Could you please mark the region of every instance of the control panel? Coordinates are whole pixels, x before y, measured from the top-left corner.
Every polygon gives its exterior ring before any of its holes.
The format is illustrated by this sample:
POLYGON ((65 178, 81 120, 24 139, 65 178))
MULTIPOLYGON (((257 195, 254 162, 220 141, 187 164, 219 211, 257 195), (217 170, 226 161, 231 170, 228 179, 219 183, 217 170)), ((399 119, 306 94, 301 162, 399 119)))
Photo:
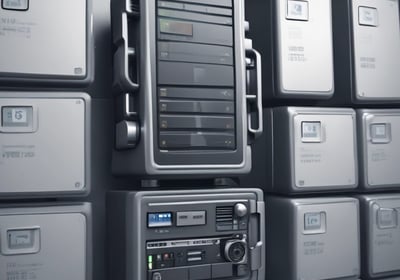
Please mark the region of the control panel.
MULTIPOLYGON (((216 206, 214 211, 215 215, 215 232, 221 232, 221 236, 205 238, 146 241, 146 257, 149 280, 158 279, 159 276, 168 277, 168 275, 174 275, 177 271, 170 271, 171 268, 176 268, 183 275, 185 270, 190 273, 191 269, 186 267, 195 266, 203 266, 195 269, 208 277, 203 279, 215 279, 227 277, 239 277, 248 275, 250 271, 247 266, 248 248, 248 234, 247 234, 249 219, 248 202, 240 202, 235 204, 230 204, 222 203, 216 206), (229 234, 225 235, 224 232, 239 232, 236 234, 229 234)), ((207 226, 207 220, 210 224, 210 213, 206 210, 196 211, 158 212, 147 213, 147 228, 151 230, 158 228, 171 231, 178 230, 179 227, 188 227, 207 226)))
POLYGON ((263 261, 265 256, 264 243, 264 202, 260 200, 262 194, 259 190, 227 189, 228 190, 180 191, 132 192, 111 192, 108 196, 108 204, 111 209, 109 218, 111 242, 110 247, 112 255, 127 256, 125 262, 111 258, 111 274, 119 279, 178 280, 207 280, 216 279, 265 280, 263 261), (118 235, 122 231, 126 237, 126 241, 118 235), (122 215, 126 215, 126 219, 116 219, 122 215), (137 255, 138 250, 144 254, 137 255), (119 204, 124 207, 115 207, 119 204), (140 210, 135 212, 130 209, 140 210))

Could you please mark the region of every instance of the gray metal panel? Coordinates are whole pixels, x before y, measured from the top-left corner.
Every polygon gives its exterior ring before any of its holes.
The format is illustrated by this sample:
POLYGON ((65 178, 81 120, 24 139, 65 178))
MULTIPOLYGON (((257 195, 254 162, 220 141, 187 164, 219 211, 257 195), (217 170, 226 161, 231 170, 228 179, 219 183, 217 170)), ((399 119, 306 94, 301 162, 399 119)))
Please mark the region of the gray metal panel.
POLYGON ((297 261, 297 265, 296 270, 298 274, 298 279, 330 279, 339 278, 356 279, 360 276, 359 213, 358 201, 354 199, 333 199, 327 202, 318 202, 317 199, 309 202, 295 201, 292 203, 296 205, 297 223, 296 237, 297 243, 296 251, 297 261), (315 213, 322 212, 326 213, 326 233, 307 235, 302 233, 304 226, 304 217, 305 213, 315 213))
POLYGON ((2 47, 0 54, 0 80, 33 82, 40 81, 44 82, 87 83, 92 80, 93 73, 93 51, 92 4, 90 0, 83 1, 79 0, 65 1, 44 0, 40 1, 29 1, 28 11, 19 11, 7 10, 0 8, 0 16, 2 20, 0 26, 0 39, 2 47), (70 47, 72 41, 74 46, 70 47))
MULTIPOLYGON (((160 231, 156 229, 149 231, 146 227, 147 222, 144 217, 149 210, 158 208, 177 209, 174 207, 186 207, 190 209, 198 207, 198 204, 209 205, 211 212, 216 202, 227 201, 248 201, 250 206, 249 213, 255 214, 259 215, 259 221, 263 221, 265 212, 263 194, 261 190, 257 189, 242 189, 213 189, 191 190, 167 191, 133 192, 112 192, 108 194, 108 204, 111 212, 109 222, 113 224, 113 229, 110 231, 115 244, 110 244, 111 252, 113 255, 117 254, 125 256, 126 270, 121 271, 122 267, 120 261, 111 259, 112 274, 115 269, 120 279, 146 279, 147 275, 146 270, 145 256, 146 252, 146 240, 151 239, 170 238, 194 237, 198 238, 205 234, 211 234, 215 236, 215 225, 209 224, 201 227, 204 229, 200 232, 197 227, 191 228, 186 227, 173 231, 160 231), (126 231, 126 235, 124 239, 119 238, 119 231, 126 231), (145 227, 141 230, 138 230, 138 225, 145 227), (122 219, 116 219, 116 217, 125 217, 122 219)), ((264 264, 265 260, 265 237, 264 226, 262 222, 255 227, 261 232, 252 232, 253 228, 249 232, 250 243, 260 240, 262 244, 260 255, 252 261, 260 260, 260 267, 251 270, 250 275, 237 279, 246 280, 265 280, 265 268, 264 264)), ((212 217, 213 213, 207 214, 212 217)), ((225 232, 226 235, 231 232, 225 232)))
POLYGON ((58 206, 43 204, 9 205, 3 205, 0 209, 0 234, 2 237, 0 245, 0 280, 19 279, 33 279, 50 280, 56 278, 62 280, 90 280, 92 277, 91 257, 92 259, 91 246, 91 209, 90 204, 86 203, 65 204, 62 203, 58 206), (7 238, 9 230, 31 229, 29 228, 38 228, 39 236, 34 242, 39 244, 40 249, 37 253, 29 254, 24 254, 22 250, 8 254, 3 254, 9 247, 7 238))
POLYGON ((398 0, 353 0, 352 3, 352 17, 353 25, 352 29, 353 37, 353 48, 354 56, 353 60, 355 75, 355 99, 361 101, 374 101, 399 100, 400 96, 398 89, 400 86, 400 80, 398 77, 398 68, 400 64, 400 41, 399 4, 398 0), (373 8, 377 10, 378 23, 377 26, 368 26, 359 24, 359 7, 373 8))
POLYGON ((89 170, 90 162, 90 97, 84 93, 64 93, 2 92, 0 96, 0 107, 11 106, 28 106, 33 108, 33 131, 18 132, 20 128, 4 127, 0 118, 0 150, 1 154, 0 161, 0 196, 7 197, 12 196, 25 197, 32 196, 50 197, 48 196, 85 195, 90 191, 90 174, 89 170))
POLYGON ((311 279, 358 279, 360 272, 359 218, 359 211, 358 200, 351 198, 316 198, 294 199, 269 196, 266 200, 266 212, 270 222, 267 228, 268 244, 267 269, 267 278, 273 280, 283 279, 288 280, 311 279), (305 232, 305 217, 306 213, 325 213, 325 232, 309 234, 305 232), (270 260, 276 256, 278 261, 270 260), (287 265, 278 264, 283 261, 287 265))
POLYGON ((357 161, 356 135, 355 130, 356 126, 355 111, 351 109, 333 108, 280 107, 274 109, 274 157, 279 166, 275 168, 274 181, 278 188, 274 191, 283 192, 292 192, 347 189, 354 189, 358 183, 357 172, 358 168, 357 161), (320 123, 319 139, 304 140, 302 136, 303 123, 320 123), (340 146, 340 154, 336 151, 340 146), (284 137, 287 141, 281 142, 284 137))
POLYGON ((332 26, 332 15, 331 0, 311 1, 299 1, 275 0, 276 14, 277 50, 276 54, 277 58, 277 85, 278 89, 277 93, 279 97, 310 98, 328 98, 332 96, 334 91, 334 78, 332 26), (288 18, 289 10, 288 2, 301 3, 308 3, 308 20, 293 20, 288 18))
POLYGON ((381 110, 358 110, 358 121, 359 137, 360 165, 362 164, 363 168, 360 168, 360 178, 362 182, 360 185, 361 188, 372 189, 395 188, 400 187, 400 173, 397 171, 400 164, 400 152, 399 148, 400 142, 400 110, 391 109, 381 110), (373 140, 372 133, 372 125, 383 125, 386 127, 387 139, 379 143, 373 140))
POLYGON ((382 194, 380 195, 367 195, 359 196, 362 207, 363 228, 362 231, 364 233, 363 240, 363 244, 365 264, 363 274, 365 275, 364 279, 371 279, 400 274, 400 194, 382 194), (391 210, 398 214, 393 218, 394 226, 382 226, 379 221, 378 214, 380 210, 391 210))

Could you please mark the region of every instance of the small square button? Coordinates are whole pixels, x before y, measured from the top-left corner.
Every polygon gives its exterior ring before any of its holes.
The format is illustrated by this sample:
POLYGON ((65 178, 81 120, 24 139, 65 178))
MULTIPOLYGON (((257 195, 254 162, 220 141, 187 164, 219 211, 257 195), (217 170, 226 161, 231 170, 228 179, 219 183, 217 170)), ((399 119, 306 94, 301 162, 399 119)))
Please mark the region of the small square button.
POLYGON ((307 143, 318 143, 322 142, 321 123, 322 122, 302 122, 302 130, 301 132, 302 142, 307 143))
POLYGON ((26 11, 28 10, 29 6, 29 0, 2 0, 2 8, 7 10, 26 11))
POLYGON ((300 1, 288 0, 287 7, 287 14, 286 18, 289 20, 293 20, 308 21, 309 17, 309 3, 306 1, 300 1))
POLYGON ((305 216, 305 222, 304 229, 307 230, 317 230, 321 229, 321 213, 306 213, 305 216))
POLYGON ((378 214, 377 220, 378 222, 378 227, 381 229, 385 229, 396 228, 397 226, 397 219, 398 221, 397 215, 397 211, 394 209, 383 208, 379 209, 377 214, 378 214))
POLYGON ((303 233, 306 235, 315 234, 321 234, 326 233, 326 213, 324 212, 313 212, 311 213, 305 213, 304 216, 304 229, 303 233))
POLYGON ((375 123, 370 125, 370 134, 372 143, 376 143, 377 144, 381 143, 385 144, 386 143, 390 143, 391 139, 391 127, 390 123, 375 123))
POLYGON ((360 25, 371 26, 375 27, 379 25, 378 10, 375 8, 359 6, 359 23, 360 25))

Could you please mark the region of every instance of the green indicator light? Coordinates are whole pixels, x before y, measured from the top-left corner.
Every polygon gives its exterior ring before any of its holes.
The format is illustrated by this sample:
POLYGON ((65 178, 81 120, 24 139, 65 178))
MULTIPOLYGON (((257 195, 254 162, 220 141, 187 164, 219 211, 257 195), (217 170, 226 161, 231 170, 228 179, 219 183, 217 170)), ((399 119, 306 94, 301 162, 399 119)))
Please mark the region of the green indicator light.
POLYGON ((153 257, 152 259, 152 255, 149 255, 148 258, 148 263, 152 263, 153 257))

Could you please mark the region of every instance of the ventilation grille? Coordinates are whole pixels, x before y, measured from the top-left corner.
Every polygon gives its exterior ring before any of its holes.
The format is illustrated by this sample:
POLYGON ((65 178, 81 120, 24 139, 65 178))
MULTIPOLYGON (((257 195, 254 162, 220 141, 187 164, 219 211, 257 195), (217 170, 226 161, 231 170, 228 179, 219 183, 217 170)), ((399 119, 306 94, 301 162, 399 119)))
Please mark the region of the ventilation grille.
POLYGON ((216 210, 216 223, 219 224, 224 224, 228 225, 233 223, 233 206, 225 206, 223 207, 217 207, 216 210))

